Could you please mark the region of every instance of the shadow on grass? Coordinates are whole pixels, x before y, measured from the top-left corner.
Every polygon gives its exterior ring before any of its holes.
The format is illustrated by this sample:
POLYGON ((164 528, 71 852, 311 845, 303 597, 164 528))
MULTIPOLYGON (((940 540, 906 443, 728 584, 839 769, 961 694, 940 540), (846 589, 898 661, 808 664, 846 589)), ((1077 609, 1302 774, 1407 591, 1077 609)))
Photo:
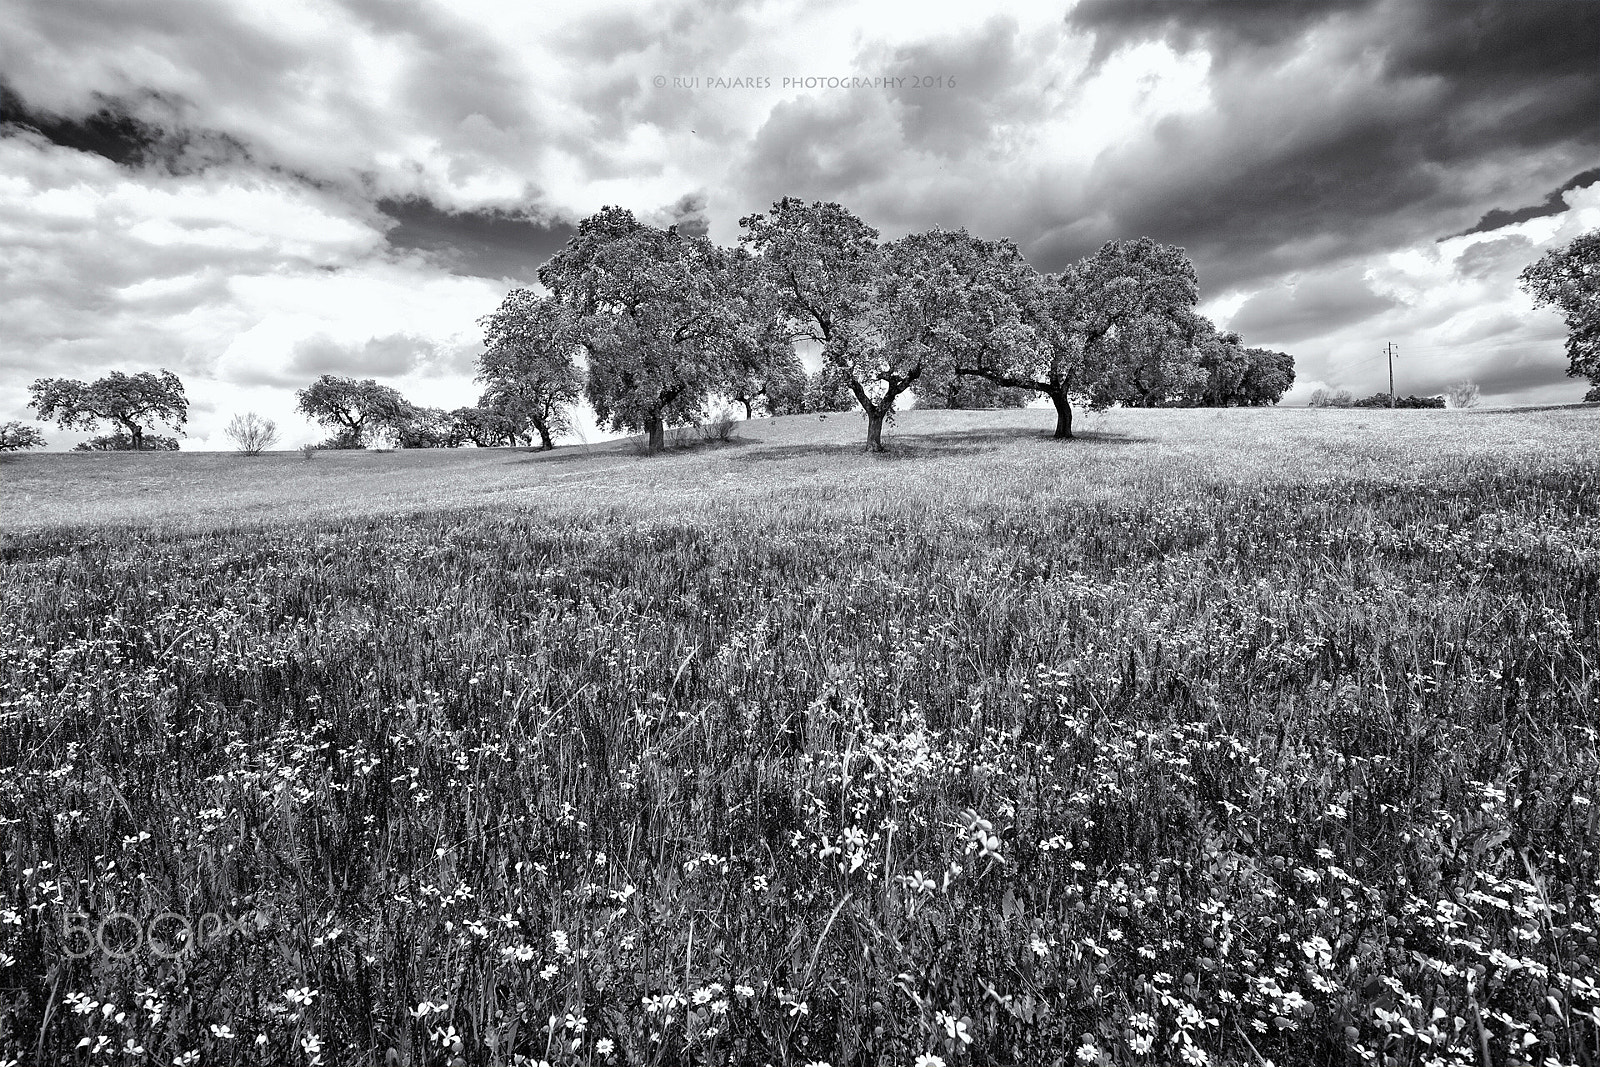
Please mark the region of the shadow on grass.
POLYGON ((680 455, 747 446, 760 442, 735 436, 729 441, 696 439, 675 444, 670 443, 660 452, 652 454, 645 451, 639 438, 629 438, 604 442, 596 445, 565 445, 549 451, 525 450, 528 454, 517 457, 509 462, 548 465, 558 465, 602 457, 611 458, 634 458, 642 461, 657 458, 669 458, 680 455))
POLYGON ((1073 439, 1057 441, 1050 432, 993 429, 941 434, 909 434, 892 436, 884 453, 869 453, 863 440, 859 443, 825 443, 764 447, 734 458, 746 462, 776 461, 811 456, 861 456, 885 462, 980 454, 996 451, 1006 444, 1037 443, 1064 449, 1140 444, 1154 439, 1135 435, 1093 431, 1077 434, 1073 439))

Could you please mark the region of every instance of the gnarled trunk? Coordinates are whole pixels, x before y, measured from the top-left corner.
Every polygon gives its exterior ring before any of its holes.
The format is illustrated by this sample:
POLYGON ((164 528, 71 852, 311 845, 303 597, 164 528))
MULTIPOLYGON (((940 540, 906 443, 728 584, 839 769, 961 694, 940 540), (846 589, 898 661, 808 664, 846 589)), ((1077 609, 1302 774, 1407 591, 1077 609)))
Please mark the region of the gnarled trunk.
POLYGON ((645 418, 644 426, 646 439, 646 452, 655 453, 665 449, 664 421, 660 415, 645 418))
POLYGON ((867 438, 869 450, 877 452, 885 451, 882 441, 882 430, 886 414, 883 410, 867 410, 868 425, 867 438))
POLYGON ((536 423, 536 428, 540 438, 540 450, 551 450, 555 447, 551 438, 548 427, 543 421, 536 423))
POLYGON ((1072 424, 1073 418, 1070 397, 1064 393, 1051 393, 1050 397, 1058 415, 1054 436, 1057 439, 1073 439, 1072 424))

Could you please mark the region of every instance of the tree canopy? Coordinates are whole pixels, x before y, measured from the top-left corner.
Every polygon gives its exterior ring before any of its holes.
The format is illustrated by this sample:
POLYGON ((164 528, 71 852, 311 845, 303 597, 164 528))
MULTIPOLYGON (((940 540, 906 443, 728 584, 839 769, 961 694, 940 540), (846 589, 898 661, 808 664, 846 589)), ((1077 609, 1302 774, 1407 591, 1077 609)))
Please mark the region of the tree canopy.
POLYGON ((972 347, 956 373, 982 377, 1000 386, 1035 391, 1050 398, 1058 414, 1055 437, 1072 438, 1072 403, 1076 401, 1097 408, 1118 402, 1139 405, 1157 402, 1193 381, 1192 310, 1199 297, 1194 269, 1182 249, 1141 238, 1131 241, 1114 241, 1055 275, 1037 276, 1015 267, 1010 290, 1019 318, 1009 342, 972 347))
POLYGON ((114 423, 126 437, 129 450, 139 450, 145 447, 145 433, 159 424, 170 426, 181 434, 187 418, 188 404, 181 380, 173 373, 164 369, 158 372, 143 372, 131 375, 113 372, 91 383, 65 378, 43 378, 35 380, 30 387, 31 399, 29 404, 43 421, 54 421, 64 429, 94 430, 102 421, 114 423))
POLYGON ((479 405, 509 421, 511 438, 539 436, 542 450, 554 448, 553 437, 570 430, 569 408, 583 395, 583 377, 575 359, 581 349, 579 323, 572 310, 555 299, 520 287, 509 292, 497 310, 478 321, 484 332, 485 350, 478 360, 477 380, 487 386, 479 405))
POLYGON ((1551 250, 1524 270, 1519 277, 1520 285, 1532 295, 1536 306, 1550 306, 1562 312, 1568 331, 1566 349, 1569 359, 1568 376, 1589 378, 1591 388, 1585 400, 1600 401, 1600 229, 1579 236, 1563 248, 1551 250))
POLYGON ((708 396, 726 380, 732 352, 751 324, 739 314, 738 272, 730 254, 702 237, 640 223, 628 210, 609 206, 580 223, 578 233, 539 270, 539 279, 574 318, 575 337, 588 354, 587 396, 602 426, 644 431, 649 450, 662 449, 666 424, 690 424, 702 417, 708 396))
POLYGON ((363 447, 371 430, 382 430, 398 435, 415 416, 415 409, 396 389, 378 384, 374 379, 359 380, 324 373, 310 386, 297 392, 297 411, 313 421, 336 430, 335 446, 363 447))
POLYGON ((44 446, 46 443, 39 429, 18 421, 10 421, 0 425, 0 452, 17 451, 44 446))

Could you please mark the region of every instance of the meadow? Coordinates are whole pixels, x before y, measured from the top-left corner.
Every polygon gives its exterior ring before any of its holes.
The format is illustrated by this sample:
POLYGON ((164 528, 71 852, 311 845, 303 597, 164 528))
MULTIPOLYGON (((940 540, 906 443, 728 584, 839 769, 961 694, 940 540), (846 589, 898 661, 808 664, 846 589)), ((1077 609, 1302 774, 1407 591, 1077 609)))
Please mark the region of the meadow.
POLYGON ((584 450, 316 455, 15 456, 0 461, 0 1064, 23 1064, 1153 1064, 1591 1065, 1600 1062, 1600 410, 1541 411, 1120 410, 1087 420, 1082 440, 1053 443, 1045 411, 902 414, 885 457, 862 453, 857 416, 756 420, 736 440, 642 459, 621 442, 584 450))

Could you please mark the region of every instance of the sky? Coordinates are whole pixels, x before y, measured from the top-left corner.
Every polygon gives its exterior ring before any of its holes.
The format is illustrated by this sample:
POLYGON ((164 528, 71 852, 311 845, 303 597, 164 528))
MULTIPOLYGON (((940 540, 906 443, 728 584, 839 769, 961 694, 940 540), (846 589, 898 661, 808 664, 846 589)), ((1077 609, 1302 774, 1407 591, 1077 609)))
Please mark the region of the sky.
MULTIPOLYGON (((0 0, 0 420, 34 421, 26 386, 36 378, 169 368, 183 378, 191 405, 184 448, 224 448, 223 424, 248 410, 278 421, 286 448, 327 436, 294 412, 294 392, 322 373, 375 378, 430 406, 473 404, 481 318, 568 239, 580 219, 610 204, 734 244, 740 220, 786 195, 841 202, 890 238, 939 225, 1015 240, 1038 270, 1056 270, 1109 240, 1147 236, 1185 248, 1198 269, 1203 311, 1253 344, 1294 354, 1299 378, 1284 404, 1302 403, 1321 385, 1367 394, 1387 389, 1386 343, 1396 344, 1395 390, 1426 395, 1471 378, 1489 404, 1570 403, 1587 385, 1565 375, 1562 319, 1517 288, 1517 273, 1544 252, 1600 225, 1600 5, 1588 0, 1091 0, 1062 4, 875 4, 692 0, 646 4, 505 5, 497 0, 0 0)), ((89 435, 45 428, 53 449, 89 435)))

